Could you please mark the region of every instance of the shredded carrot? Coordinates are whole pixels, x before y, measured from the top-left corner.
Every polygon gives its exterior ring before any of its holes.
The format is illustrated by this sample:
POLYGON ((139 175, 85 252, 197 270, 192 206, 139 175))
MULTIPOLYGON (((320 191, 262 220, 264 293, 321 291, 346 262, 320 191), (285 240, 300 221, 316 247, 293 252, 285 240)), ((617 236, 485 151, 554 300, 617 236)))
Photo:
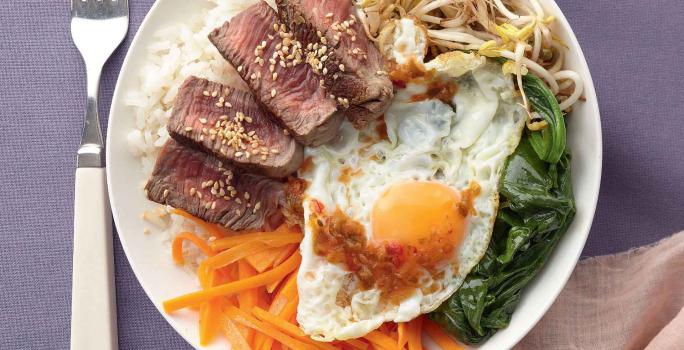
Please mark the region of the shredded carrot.
POLYGON ((220 322, 221 320, 221 329, 231 345, 231 349, 236 350, 254 350, 247 342, 239 330, 235 322, 225 315, 221 315, 220 322))
POLYGON ((204 275, 207 274, 213 269, 219 268, 233 263, 245 257, 265 249, 263 244, 259 242, 247 242, 227 250, 221 252, 204 260, 200 265, 198 272, 200 280, 207 277, 204 275))
POLYGON ((173 260, 179 265, 184 265, 185 261, 183 254, 183 241, 189 241, 193 243, 204 253, 209 256, 213 256, 215 253, 213 249, 202 239, 195 234, 190 232, 180 232, 174 239, 172 243, 172 252, 173 260))
POLYGON ((422 350, 422 342, 421 338, 422 334, 422 322, 423 318, 421 316, 410 321, 408 325, 408 350, 422 350))
POLYGON ((397 346, 396 341, 390 337, 377 330, 374 330, 363 337, 376 347, 386 350, 394 350, 399 349, 397 346))
POLYGON ((464 350, 465 348, 454 340, 446 333, 444 332, 442 328, 426 317, 423 322, 423 327, 429 336, 436 344, 440 346, 442 350, 464 350))
POLYGON ((219 331, 220 309, 220 300, 212 300, 201 304, 199 314, 199 336, 201 345, 208 345, 213 339, 219 331))
MULTIPOLYGON (((237 295, 238 304, 240 309, 248 312, 251 309, 256 306, 258 297, 258 291, 254 288, 241 291, 237 295)), ((254 276, 258 273, 244 260, 238 260, 238 277, 240 280, 254 276)), ((250 344, 254 344, 254 331, 248 328, 244 334, 245 338, 250 344)))
POLYGON ((360 350, 364 350, 368 349, 368 344, 360 340, 356 339, 349 339, 342 342, 346 345, 350 345, 349 346, 360 350))
POLYGON ((281 251, 281 247, 277 247, 273 248, 264 249, 254 254, 250 255, 245 258, 256 271, 262 272, 271 267, 272 267, 276 257, 281 251))
POLYGON ((293 338, 285 334, 268 324, 260 321, 253 316, 239 309, 229 305, 225 310, 226 314, 232 319, 249 327, 257 331, 267 335, 275 339, 281 343, 287 346, 295 349, 316 350, 316 347, 293 338))
POLYGON ((275 257, 273 264, 275 266, 279 265, 295 252, 298 249, 299 245, 299 241, 297 244, 293 244, 282 247, 279 255, 275 257))
POLYGON ((398 344, 399 348, 404 348, 408 342, 408 323, 403 322, 398 324, 398 344))
POLYGON ((217 251, 228 249, 247 242, 254 241, 260 242, 272 247, 282 246, 287 244, 300 243, 304 236, 300 233, 268 232, 269 233, 260 232, 256 233, 244 234, 227 237, 213 241, 210 246, 217 251))
POLYGON ((168 300, 163 303, 164 309, 168 313, 206 301, 219 296, 229 295, 237 293, 244 290, 266 285, 283 278, 298 267, 301 261, 301 254, 295 253, 282 264, 272 269, 251 277, 222 285, 184 295, 168 300))
POLYGON ((196 225, 200 227, 210 235, 216 238, 222 238, 231 233, 236 233, 233 231, 226 229, 214 224, 211 224, 184 211, 179 209, 173 209, 171 213, 181 216, 190 220, 196 225))
POLYGON ((258 319, 271 325, 291 336, 292 336, 301 341, 315 346, 319 349, 324 350, 337 350, 338 348, 329 343, 325 343, 316 341, 307 336, 298 326, 281 317, 272 314, 261 308, 256 307, 251 311, 258 319))

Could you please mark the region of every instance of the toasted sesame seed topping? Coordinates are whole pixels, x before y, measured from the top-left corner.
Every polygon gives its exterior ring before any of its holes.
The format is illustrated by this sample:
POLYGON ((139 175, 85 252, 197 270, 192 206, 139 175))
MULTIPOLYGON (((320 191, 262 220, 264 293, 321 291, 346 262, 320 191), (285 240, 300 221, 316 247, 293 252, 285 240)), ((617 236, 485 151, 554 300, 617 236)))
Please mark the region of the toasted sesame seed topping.
POLYGON ((247 200, 251 199, 250 198, 250 194, 247 192, 244 193, 244 198, 247 200))
POLYGON ((237 67, 237 71, 240 72, 242 72, 243 68, 243 66, 241 65, 237 67))
POLYGON ((278 77, 278 73, 276 72, 274 72, 272 76, 272 80, 275 81, 276 81, 278 77))
POLYGON ((211 94, 212 97, 216 97, 218 94, 218 92, 217 91, 213 91, 211 94))
POLYGON ((189 194, 190 192, 190 196, 194 196, 197 190, 195 190, 197 189, 193 187, 192 189, 191 187, 189 194))
POLYGON ((199 120, 201 124, 205 124, 207 123, 207 119, 205 118, 199 118, 199 120))
POLYGON ((277 90, 273 89, 271 91, 271 97, 275 97, 276 95, 276 91, 277 90))
POLYGON ((243 153, 239 151, 235 153, 234 156, 240 158, 238 157, 242 157, 243 153))
POLYGON ((329 12, 331 13, 328 13, 324 16, 327 18, 331 18, 333 17, 333 13, 329 12))
POLYGON ((207 96, 211 96, 210 95, 209 91, 205 91, 207 90, 203 91, 203 95, 209 97, 207 96))
POLYGON ((216 201, 213 201, 211 204, 211 208, 212 210, 216 209, 216 201))
POLYGON ((343 72, 345 71, 345 66, 344 64, 340 64, 339 67, 340 71, 344 71, 343 72))
POLYGON ((190 126, 186 126, 184 130, 187 132, 191 132, 193 129, 194 128, 190 126))

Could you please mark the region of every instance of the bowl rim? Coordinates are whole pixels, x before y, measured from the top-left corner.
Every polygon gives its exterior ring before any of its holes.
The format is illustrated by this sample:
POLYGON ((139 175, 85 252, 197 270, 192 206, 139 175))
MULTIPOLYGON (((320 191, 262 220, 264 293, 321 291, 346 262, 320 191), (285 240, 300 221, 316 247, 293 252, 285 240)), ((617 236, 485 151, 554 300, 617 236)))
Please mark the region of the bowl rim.
MULTIPOLYGON (((584 77, 584 94, 591 110, 595 111, 598 128, 592 131, 598 147, 595 151, 595 157, 598 161, 596 185, 591 190, 591 201, 582 203, 589 217, 583 227, 574 229, 582 233, 581 237, 576 238, 583 248, 590 232, 596 210, 602 174, 602 167, 603 145, 600 112, 595 87, 586 58, 575 34, 567 19, 555 0, 541 0, 542 6, 550 6, 555 13, 559 25, 569 38, 571 48, 576 51, 575 55, 578 59, 580 65, 587 68, 587 73, 584 77)), ((114 222, 117 228, 117 233, 127 260, 133 272, 148 298, 171 327, 191 346, 198 348, 199 344, 197 339, 191 338, 188 332, 184 331, 171 315, 167 314, 151 295, 150 287, 141 276, 139 268, 135 268, 136 264, 133 259, 126 235, 119 232, 120 222, 118 207, 115 199, 110 162, 112 158, 112 127, 118 113, 117 101, 122 100, 125 88, 123 85, 124 75, 119 73, 116 83, 109 113, 106 141, 106 162, 107 186, 114 222)), ((572 259, 573 263, 563 278, 561 283, 557 283, 551 291, 552 298, 547 298, 543 305, 537 308, 537 313, 533 318, 521 331, 509 336, 511 347, 518 343, 539 321, 546 313, 564 288, 581 256, 582 249, 578 249, 572 259)), ((120 70, 121 73, 125 72, 133 59, 133 53, 143 39, 143 34, 150 30, 152 19, 156 16, 162 4, 172 0, 155 0, 154 4, 149 9, 131 41, 120 70)), ((550 265, 547 261, 544 270, 550 265)))

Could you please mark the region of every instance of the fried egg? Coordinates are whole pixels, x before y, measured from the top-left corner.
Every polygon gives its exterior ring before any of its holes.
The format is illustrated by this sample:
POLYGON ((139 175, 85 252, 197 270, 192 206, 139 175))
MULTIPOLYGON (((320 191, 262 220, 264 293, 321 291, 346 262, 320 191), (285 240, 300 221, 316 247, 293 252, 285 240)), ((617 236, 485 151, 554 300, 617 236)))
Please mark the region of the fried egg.
MULTIPOLYGON (((397 85, 395 97, 385 116, 359 131, 346 121, 342 126, 340 136, 334 143, 306 150, 307 165, 298 175, 309 183, 303 197, 305 238, 301 244, 302 261, 298 274, 299 301, 297 319, 301 328, 314 339, 322 341, 342 340, 363 336, 387 321, 404 322, 435 309, 458 289, 466 276, 484 254, 489 243, 498 206, 498 183, 505 162, 519 142, 525 115, 519 105, 510 76, 504 76, 500 65, 473 54, 450 52, 423 64, 422 49, 408 49, 404 46, 402 62, 416 61, 423 73, 397 85)), ((403 24, 401 32, 414 37, 416 32, 403 24)))

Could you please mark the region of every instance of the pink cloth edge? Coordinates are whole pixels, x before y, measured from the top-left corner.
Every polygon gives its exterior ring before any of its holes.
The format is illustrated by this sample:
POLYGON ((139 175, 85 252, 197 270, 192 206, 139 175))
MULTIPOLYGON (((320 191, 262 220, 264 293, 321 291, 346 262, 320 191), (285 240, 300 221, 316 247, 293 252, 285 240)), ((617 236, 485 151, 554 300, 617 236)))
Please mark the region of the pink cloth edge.
POLYGON ((552 307, 533 330, 517 345, 514 349, 597 349, 641 349, 658 350, 684 349, 684 315, 681 310, 684 306, 684 231, 656 243, 617 254, 591 258, 580 261, 563 291, 552 307))

